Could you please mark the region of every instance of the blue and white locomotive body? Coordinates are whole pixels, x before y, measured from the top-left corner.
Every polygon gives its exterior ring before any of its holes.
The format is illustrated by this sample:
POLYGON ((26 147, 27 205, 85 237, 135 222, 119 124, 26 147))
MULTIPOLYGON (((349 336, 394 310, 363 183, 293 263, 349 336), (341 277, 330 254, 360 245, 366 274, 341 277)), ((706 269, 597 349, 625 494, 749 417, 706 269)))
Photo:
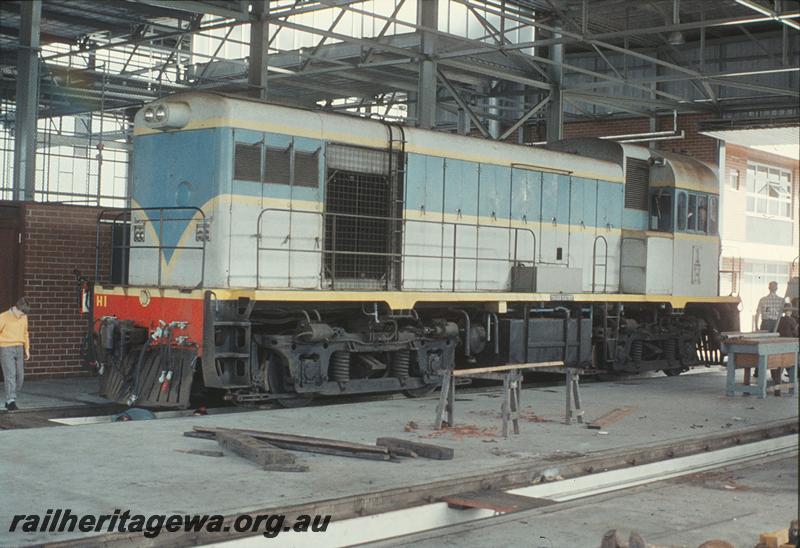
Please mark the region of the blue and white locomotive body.
POLYGON ((242 402, 264 397, 424 388, 436 384, 442 369, 457 363, 508 363, 560 358, 566 363, 619 371, 658 369, 674 372, 709 361, 696 353, 721 329, 734 329, 735 300, 717 297, 719 238, 717 232, 718 185, 714 168, 685 157, 599 140, 564 141, 547 150, 411 128, 356 117, 302 110, 207 93, 186 93, 149 104, 136 115, 129 241, 122 283, 98 290, 130 307, 136 294, 203 301, 202 334, 194 342, 206 386, 225 389, 242 402), (280 361, 280 374, 267 371, 280 361), (522 324, 528 343, 517 335, 522 324))

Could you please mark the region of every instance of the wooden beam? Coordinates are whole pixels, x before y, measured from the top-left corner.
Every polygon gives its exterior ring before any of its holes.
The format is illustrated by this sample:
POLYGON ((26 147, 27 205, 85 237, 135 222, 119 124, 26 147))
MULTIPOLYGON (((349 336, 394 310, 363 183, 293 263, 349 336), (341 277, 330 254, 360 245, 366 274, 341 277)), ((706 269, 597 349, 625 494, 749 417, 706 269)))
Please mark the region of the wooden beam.
MULTIPOLYGON (((244 429, 231 429, 231 431, 266 442, 279 448, 330 455, 379 460, 390 460, 388 448, 329 439, 244 429)), ((194 426, 195 432, 214 435, 219 431, 228 429, 213 428, 194 426)))
POLYGON ((194 449, 182 449, 178 448, 180 449, 175 449, 176 452, 211 457, 223 457, 224 453, 221 451, 204 450, 194 449))
POLYGON ((439 460, 451 460, 454 456, 454 449, 448 447, 389 437, 381 437, 376 440, 376 445, 388 448, 390 452, 401 450, 407 450, 412 452, 419 456, 439 460))
POLYGON ((504 372, 516 370, 536 369, 557 367, 564 368, 564 361, 548 361, 550 362, 545 362, 521 364, 466 369, 454 370, 453 373, 453 377, 466 377, 478 374, 504 372))
POLYGON ((465 509, 487 509, 502 513, 515 512, 555 504, 555 501, 547 499, 517 495, 497 490, 483 490, 463 493, 442 497, 442 501, 446 502, 450 508, 465 509))
POLYGON ((258 441, 252 437, 239 432, 226 429, 217 429, 215 433, 217 441, 222 448, 228 450, 256 463, 264 467, 272 465, 291 465, 295 464, 295 456, 270 444, 258 441))

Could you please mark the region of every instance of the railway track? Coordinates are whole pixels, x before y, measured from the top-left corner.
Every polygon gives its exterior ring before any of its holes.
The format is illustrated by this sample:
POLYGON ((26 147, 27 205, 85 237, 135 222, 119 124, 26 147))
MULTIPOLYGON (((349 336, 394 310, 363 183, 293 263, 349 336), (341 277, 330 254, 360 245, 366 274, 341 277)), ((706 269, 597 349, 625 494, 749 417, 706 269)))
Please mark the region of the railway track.
MULTIPOLYGON (((448 530, 474 529, 487 526, 500 519, 522 519, 519 514, 529 517, 553 511, 558 505, 577 502, 597 496, 718 469, 736 467, 756 462, 764 462, 796 455, 798 451, 796 434, 620 469, 546 482, 526 487, 504 491, 486 492, 487 504, 481 508, 479 498, 471 492, 464 500, 476 502, 476 506, 459 506, 453 502, 439 501, 410 508, 332 522, 322 539, 319 535, 314 537, 315 545, 331 548, 365 544, 372 546, 412 545, 416 542, 433 537, 446 537, 448 530), (498 504, 514 502, 522 507, 517 511, 502 511, 486 507, 498 504), (525 507, 524 499, 531 500, 531 506, 525 507)), ((290 532, 270 540, 272 548, 293 547, 304 543, 300 534, 290 532)), ((208 544, 228 548, 247 548, 257 546, 264 538, 260 536, 208 544)))

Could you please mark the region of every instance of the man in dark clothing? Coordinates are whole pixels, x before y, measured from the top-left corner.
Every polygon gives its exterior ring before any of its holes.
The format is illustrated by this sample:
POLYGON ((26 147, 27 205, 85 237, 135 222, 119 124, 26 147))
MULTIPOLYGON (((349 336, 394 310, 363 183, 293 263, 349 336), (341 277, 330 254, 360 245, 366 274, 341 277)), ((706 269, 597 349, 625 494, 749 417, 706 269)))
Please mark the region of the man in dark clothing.
POLYGON ((777 327, 777 331, 780 337, 790 337, 798 338, 798 323, 792 316, 792 304, 786 303, 783 310, 784 314, 780 319, 777 327))
MULTIPOLYGON (((792 316, 792 304, 786 303, 783 308, 784 315, 780 319, 777 326, 777 332, 780 337, 794 338, 798 338, 798 323, 792 316)), ((774 384, 780 384, 781 380, 781 374, 782 368, 771 369, 772 376, 774 384)))

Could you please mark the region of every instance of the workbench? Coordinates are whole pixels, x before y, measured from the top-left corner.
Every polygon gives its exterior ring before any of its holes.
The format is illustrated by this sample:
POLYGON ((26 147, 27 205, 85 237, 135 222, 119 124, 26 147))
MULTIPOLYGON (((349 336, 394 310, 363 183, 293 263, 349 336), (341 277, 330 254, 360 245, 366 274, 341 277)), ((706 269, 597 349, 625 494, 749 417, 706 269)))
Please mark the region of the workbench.
POLYGON ((790 393, 797 395, 798 391, 798 353, 800 349, 800 342, 795 338, 780 337, 758 338, 741 337, 730 339, 722 342, 722 350, 728 354, 726 396, 733 396, 739 393, 756 395, 760 398, 766 398, 769 370, 779 368, 787 368, 790 372, 790 383, 771 384, 771 388, 777 390, 788 388, 790 393), (758 383, 754 390, 750 385, 750 372, 753 367, 758 369, 758 383), (735 378, 737 369, 744 369, 744 383, 740 386, 736 385, 735 378))

